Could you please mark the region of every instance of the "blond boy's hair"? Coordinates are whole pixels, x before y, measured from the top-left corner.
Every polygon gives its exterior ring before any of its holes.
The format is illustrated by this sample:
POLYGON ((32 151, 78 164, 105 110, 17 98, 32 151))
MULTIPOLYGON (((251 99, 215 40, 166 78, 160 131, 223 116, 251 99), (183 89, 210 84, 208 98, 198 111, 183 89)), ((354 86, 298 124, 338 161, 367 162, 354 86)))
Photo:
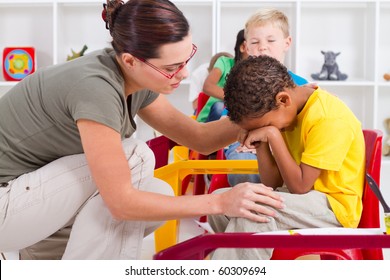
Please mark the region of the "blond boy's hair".
POLYGON ((248 27, 249 28, 262 26, 270 23, 277 27, 281 29, 286 39, 289 35, 290 37, 289 30, 289 26, 288 17, 282 12, 276 9, 268 8, 264 9, 261 9, 256 11, 247 21, 245 25, 245 38, 247 38, 248 27))

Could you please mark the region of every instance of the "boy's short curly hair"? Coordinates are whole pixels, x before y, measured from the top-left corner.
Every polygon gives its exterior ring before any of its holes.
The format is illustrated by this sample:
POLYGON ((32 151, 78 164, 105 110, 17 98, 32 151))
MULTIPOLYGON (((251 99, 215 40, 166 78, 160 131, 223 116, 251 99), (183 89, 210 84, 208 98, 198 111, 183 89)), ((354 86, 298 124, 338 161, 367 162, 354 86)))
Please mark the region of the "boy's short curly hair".
POLYGON ((243 118, 249 118, 260 117, 272 110, 277 109, 276 98, 277 94, 288 88, 294 88, 295 85, 285 66, 277 60, 271 57, 263 55, 264 56, 250 57, 236 64, 228 75, 224 89, 225 97, 225 104, 228 111, 228 115, 233 122, 240 123, 243 118))

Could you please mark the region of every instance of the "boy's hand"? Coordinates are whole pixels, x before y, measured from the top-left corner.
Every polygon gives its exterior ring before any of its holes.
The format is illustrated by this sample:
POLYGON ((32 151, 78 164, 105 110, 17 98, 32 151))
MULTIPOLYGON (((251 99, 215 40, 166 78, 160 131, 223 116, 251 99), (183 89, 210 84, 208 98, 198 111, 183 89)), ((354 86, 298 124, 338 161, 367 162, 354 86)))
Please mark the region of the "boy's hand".
POLYGON ((273 135, 278 134, 280 134, 280 132, 276 127, 272 126, 267 126, 252 130, 251 130, 248 134, 244 142, 243 143, 247 148, 252 149, 256 149, 262 141, 263 142, 269 142, 269 138, 273 135))
POLYGON ((247 147, 243 144, 245 141, 248 135, 248 131, 243 129, 240 129, 238 136, 238 141, 240 144, 241 145, 237 147, 235 151, 238 153, 251 153, 256 154, 256 149, 252 149, 247 147))
POLYGON ((280 209, 285 207, 282 197, 276 192, 273 189, 262 184, 256 184, 247 182, 245 183, 240 183, 227 192, 221 193, 222 210, 225 215, 232 217, 240 217, 249 219, 256 222, 269 222, 268 216, 274 217, 277 214, 271 209, 273 208, 280 209))

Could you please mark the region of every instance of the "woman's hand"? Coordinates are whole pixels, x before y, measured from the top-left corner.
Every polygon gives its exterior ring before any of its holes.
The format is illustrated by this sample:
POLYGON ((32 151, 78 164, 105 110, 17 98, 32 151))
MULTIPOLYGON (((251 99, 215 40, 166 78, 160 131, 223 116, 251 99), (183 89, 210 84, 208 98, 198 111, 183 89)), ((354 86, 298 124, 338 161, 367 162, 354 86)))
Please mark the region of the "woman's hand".
POLYGON ((222 202, 222 212, 226 215, 232 217, 240 217, 249 219, 256 222, 267 222, 270 220, 265 216, 269 216, 273 217, 276 216, 276 212, 271 209, 272 208, 280 209, 285 207, 282 197, 276 192, 273 189, 262 184, 258 184, 246 182, 237 185, 230 190, 220 194, 222 202))
POLYGON ((315 82, 311 82, 303 85, 301 86, 306 87, 313 89, 317 89, 318 88, 318 84, 315 82))
POLYGON ((241 143, 242 146, 245 141, 248 135, 248 131, 241 128, 240 128, 237 139, 237 141, 241 143))

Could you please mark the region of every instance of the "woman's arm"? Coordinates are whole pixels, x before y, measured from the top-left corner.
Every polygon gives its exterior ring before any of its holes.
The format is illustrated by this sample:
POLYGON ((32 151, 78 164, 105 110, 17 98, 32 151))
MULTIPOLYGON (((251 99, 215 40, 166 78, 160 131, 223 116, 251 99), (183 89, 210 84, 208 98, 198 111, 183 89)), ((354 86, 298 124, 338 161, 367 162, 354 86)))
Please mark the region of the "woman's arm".
POLYGON ((161 220, 174 219, 204 215, 223 214, 235 217, 245 217, 259 222, 266 221, 265 217, 253 214, 253 211, 267 215, 273 216, 275 212, 256 203, 264 203, 276 208, 281 208, 283 204, 277 193, 260 184, 252 184, 248 183, 242 184, 223 194, 172 197, 154 193, 141 191, 133 188, 131 181, 131 172, 123 150, 119 133, 110 128, 99 123, 83 119, 77 121, 83 147, 93 179, 104 201, 114 218, 121 220, 161 220))
POLYGON ((239 131, 239 127, 231 122, 228 117, 217 121, 205 123, 200 123, 182 113, 172 106, 165 96, 160 94, 160 95, 156 100, 146 107, 140 110, 138 115, 148 124, 155 129, 169 138, 179 143, 203 154, 209 154, 222 148, 237 140, 237 136, 239 131))
POLYGON ((217 68, 213 68, 210 72, 205 81, 203 87, 203 92, 208 95, 211 96, 215 97, 221 100, 225 99, 224 98, 224 93, 223 88, 217 85, 222 75, 221 69, 217 68))

